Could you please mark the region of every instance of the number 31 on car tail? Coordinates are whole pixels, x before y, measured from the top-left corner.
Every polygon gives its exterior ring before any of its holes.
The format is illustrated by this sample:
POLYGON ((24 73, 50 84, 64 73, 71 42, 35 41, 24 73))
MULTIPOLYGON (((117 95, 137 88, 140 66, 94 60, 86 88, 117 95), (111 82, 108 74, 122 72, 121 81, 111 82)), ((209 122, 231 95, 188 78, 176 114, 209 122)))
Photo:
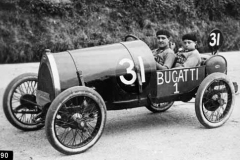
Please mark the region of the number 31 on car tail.
POLYGON ((209 33, 208 44, 210 49, 212 50, 213 54, 216 54, 220 47, 222 46, 223 42, 224 38, 223 40, 223 35, 221 31, 217 29, 213 29, 215 30, 212 30, 210 34, 209 33))

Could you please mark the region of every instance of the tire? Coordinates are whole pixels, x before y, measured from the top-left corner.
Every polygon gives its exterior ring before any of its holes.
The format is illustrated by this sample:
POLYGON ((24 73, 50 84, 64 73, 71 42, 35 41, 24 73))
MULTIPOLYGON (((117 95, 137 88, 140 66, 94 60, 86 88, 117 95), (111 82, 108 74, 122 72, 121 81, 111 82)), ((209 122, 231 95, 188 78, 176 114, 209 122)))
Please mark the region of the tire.
POLYGON ((221 73, 213 73, 206 77, 200 85, 196 95, 195 108, 196 115, 200 123, 207 128, 214 128, 222 126, 229 118, 232 112, 234 107, 235 97, 235 93, 234 89, 233 84, 230 80, 225 74, 221 73))
POLYGON ((34 122, 34 119, 41 111, 36 102, 37 77, 37 73, 27 73, 20 75, 11 81, 7 87, 4 93, 3 100, 3 110, 6 117, 11 124, 15 127, 21 130, 26 131, 30 131, 37 130, 43 127, 45 125, 34 122))
POLYGON ((92 147, 99 139, 101 137, 106 121, 106 107, 104 101, 98 93, 92 89, 82 86, 77 86, 68 89, 59 94, 54 100, 51 105, 47 113, 45 124, 45 129, 48 140, 53 147, 60 152, 64 154, 70 155, 80 153, 85 151, 92 147))
POLYGON ((154 113, 164 112, 168 110, 174 103, 174 101, 170 102, 166 102, 160 103, 155 103, 149 102, 149 105, 146 106, 147 109, 154 113))

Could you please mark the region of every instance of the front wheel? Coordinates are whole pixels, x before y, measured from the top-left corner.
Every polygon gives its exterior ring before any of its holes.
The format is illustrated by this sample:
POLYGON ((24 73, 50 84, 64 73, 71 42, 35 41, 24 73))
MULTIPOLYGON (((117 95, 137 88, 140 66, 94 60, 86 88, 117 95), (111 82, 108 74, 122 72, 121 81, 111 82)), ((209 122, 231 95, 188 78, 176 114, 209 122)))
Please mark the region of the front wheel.
POLYGON ((213 73, 204 79, 199 88, 196 95, 195 108, 196 115, 200 123, 207 128, 215 128, 220 126, 224 124, 229 118, 233 110, 235 97, 235 93, 234 89, 233 84, 230 80, 225 74, 221 73, 213 73))
POLYGON ((106 107, 104 101, 98 93, 92 89, 85 87, 81 86, 77 86, 68 89, 64 91, 55 98, 50 107, 47 113, 45 124, 46 133, 48 140, 53 147, 60 152, 68 155, 80 153, 85 151, 90 148, 98 141, 102 134, 106 121, 106 107))

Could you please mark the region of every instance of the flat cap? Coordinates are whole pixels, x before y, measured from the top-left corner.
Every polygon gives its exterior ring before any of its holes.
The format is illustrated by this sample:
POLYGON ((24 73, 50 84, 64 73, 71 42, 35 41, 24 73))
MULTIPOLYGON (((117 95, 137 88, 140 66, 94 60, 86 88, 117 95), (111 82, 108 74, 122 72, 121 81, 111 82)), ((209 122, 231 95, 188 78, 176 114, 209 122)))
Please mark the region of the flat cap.
POLYGON ((171 35, 171 33, 169 31, 165 30, 159 30, 158 32, 157 30, 156 36, 161 35, 165 35, 169 38, 171 35))
POLYGON ((187 40, 197 41, 197 36, 193 33, 189 33, 184 35, 183 34, 182 41, 187 40))

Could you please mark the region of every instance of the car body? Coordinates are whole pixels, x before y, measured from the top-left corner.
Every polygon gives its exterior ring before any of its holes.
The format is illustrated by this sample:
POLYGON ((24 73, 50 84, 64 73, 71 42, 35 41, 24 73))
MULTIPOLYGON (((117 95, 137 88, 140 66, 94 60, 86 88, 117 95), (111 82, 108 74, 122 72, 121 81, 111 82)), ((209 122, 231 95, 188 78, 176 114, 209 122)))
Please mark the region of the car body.
POLYGON ((38 78, 37 103, 43 106, 53 101, 58 94, 67 89, 76 86, 83 85, 94 89, 102 96, 108 110, 115 110, 136 107, 148 105, 148 100, 155 102, 164 102, 181 100, 190 99, 195 96, 195 94, 200 84, 207 75, 216 72, 227 73, 227 61, 223 56, 217 55, 208 58, 207 62, 200 66, 189 68, 174 68, 166 70, 156 70, 155 60, 149 47, 142 40, 137 40, 135 41, 125 42, 109 45, 56 53, 52 53, 48 52, 43 55, 39 69, 38 78), (79 78, 77 72, 80 72, 82 81, 79 78))
POLYGON ((232 82, 227 76, 227 60, 222 56, 216 54, 215 49, 218 49, 220 45, 221 33, 219 30, 213 30, 210 34, 209 43, 214 49, 213 55, 201 55, 202 61, 200 66, 189 68, 173 68, 165 70, 156 70, 156 63, 151 50, 146 43, 133 36, 136 40, 132 41, 127 41, 113 44, 80 49, 56 53, 52 53, 48 49, 42 56, 39 68, 38 75, 30 74, 21 75, 13 80, 8 86, 5 92, 3 102, 4 112, 8 120, 16 127, 23 130, 35 130, 45 126, 46 134, 51 145, 57 150, 65 154, 74 154, 84 152, 95 144, 101 136, 106 122, 106 110, 115 110, 146 106, 151 112, 163 112, 169 109, 175 101, 181 101, 186 102, 195 97, 195 107, 196 115, 201 124, 208 128, 215 128, 223 125, 229 118, 233 110, 235 95, 237 84, 232 82), (19 104, 14 107, 13 102, 14 97, 19 97, 19 104), (23 119, 18 117, 22 117, 26 114, 31 115, 23 119))
POLYGON ((37 98, 38 104, 44 105, 49 102, 50 102, 60 93, 66 89, 75 86, 83 85, 94 89, 102 96, 107 105, 108 109, 121 109, 116 105, 125 103, 129 107, 138 105, 142 99, 146 99, 148 94, 156 95, 156 90, 152 90, 152 88, 156 88, 156 71, 154 61, 150 48, 143 42, 139 40, 137 41, 125 42, 109 45, 89 48, 76 50, 57 53, 49 53, 44 54, 39 68, 38 85, 37 98), (139 90, 139 81, 137 76, 137 72, 141 72, 140 67, 137 69, 133 67, 137 65, 144 67, 144 73, 146 81, 143 84, 141 94, 139 90), (84 85, 79 78, 77 72, 80 72, 84 85), (142 59, 140 65, 138 58, 142 59), (132 73, 135 77, 130 77, 132 73), (47 95, 46 97, 42 97, 41 95, 47 95), (44 103, 44 99, 48 99, 44 103), (129 69, 130 74, 127 74, 129 69), (50 81, 46 82, 46 79, 50 81), (43 84, 47 83, 47 85, 43 84))

